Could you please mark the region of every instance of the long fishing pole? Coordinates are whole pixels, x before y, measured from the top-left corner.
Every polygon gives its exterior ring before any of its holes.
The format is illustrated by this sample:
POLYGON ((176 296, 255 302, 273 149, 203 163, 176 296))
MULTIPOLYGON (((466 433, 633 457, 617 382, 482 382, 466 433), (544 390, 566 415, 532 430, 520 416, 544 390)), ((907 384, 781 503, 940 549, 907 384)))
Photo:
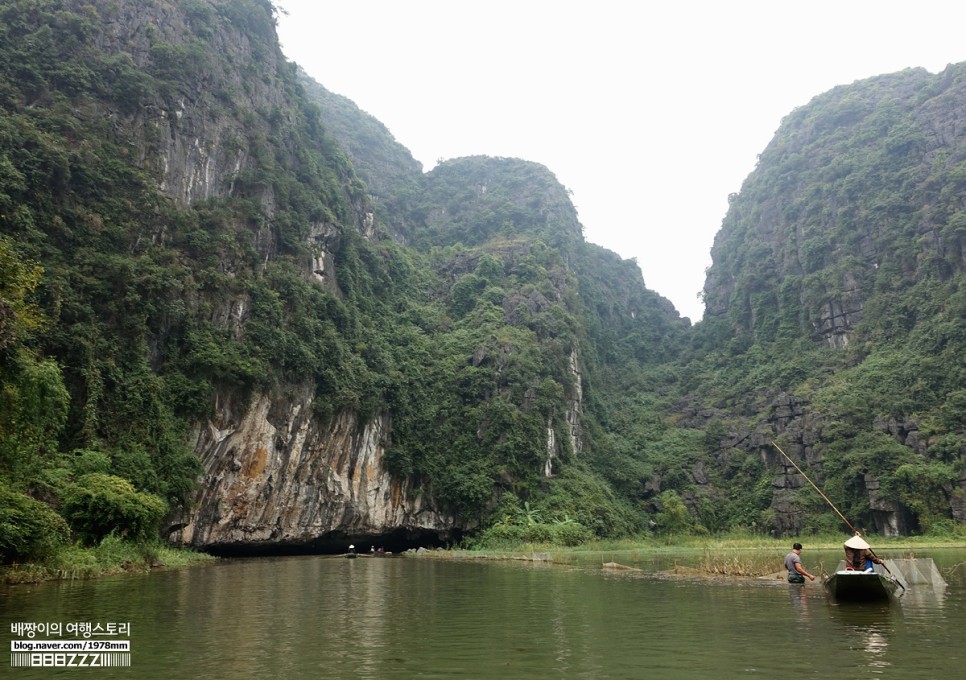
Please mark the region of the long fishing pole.
MULTIPOLYGON (((782 455, 820 495, 845 523, 853 533, 859 534, 847 519, 821 490, 799 467, 777 444, 772 440, 772 444, 782 455)), ((892 572, 883 561, 882 565, 888 573, 892 576, 892 572)), ((869 552, 878 559, 878 557, 870 546, 869 552)), ((893 576, 897 583, 905 590, 905 586, 893 576)))
POLYGON ((812 486, 819 494, 839 516, 854 534, 856 532, 855 528, 819 488, 773 440, 772 444, 798 472, 802 475, 805 480, 809 482, 812 486))

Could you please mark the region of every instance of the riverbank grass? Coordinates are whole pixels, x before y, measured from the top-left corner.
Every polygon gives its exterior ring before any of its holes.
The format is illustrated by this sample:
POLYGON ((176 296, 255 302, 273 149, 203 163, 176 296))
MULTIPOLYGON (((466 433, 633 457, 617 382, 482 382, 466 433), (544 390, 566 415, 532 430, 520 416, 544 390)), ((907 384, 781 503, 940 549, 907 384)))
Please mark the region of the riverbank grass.
POLYGON ((24 583, 54 580, 89 579, 112 574, 147 572, 154 570, 180 568, 213 562, 216 557, 186 549, 176 548, 160 542, 133 542, 111 535, 104 538, 97 546, 85 547, 77 544, 65 547, 39 563, 14 564, 0 567, 0 581, 7 583, 24 583))
MULTIPOLYGON (((459 559, 488 559, 533 561, 563 564, 577 564, 600 560, 601 564, 612 563, 638 563, 660 557, 673 565, 674 572, 695 575, 760 578, 783 574, 783 560, 794 542, 804 543, 811 556, 814 551, 839 551, 847 535, 837 534, 779 538, 743 533, 719 535, 695 535, 645 536, 631 539, 593 540, 571 547, 550 543, 537 543, 498 541, 439 553, 435 556, 459 559)), ((930 536, 912 537, 868 537, 878 552, 961 546, 956 536, 930 536)))

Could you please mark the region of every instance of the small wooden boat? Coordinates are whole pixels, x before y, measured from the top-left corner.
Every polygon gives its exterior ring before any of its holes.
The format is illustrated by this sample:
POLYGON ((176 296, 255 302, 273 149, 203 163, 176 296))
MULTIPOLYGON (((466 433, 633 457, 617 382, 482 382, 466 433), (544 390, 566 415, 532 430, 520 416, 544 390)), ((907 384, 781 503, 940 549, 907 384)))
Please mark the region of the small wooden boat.
POLYGON ((888 574, 877 571, 868 571, 846 570, 842 568, 825 578, 824 585, 830 596, 834 599, 840 601, 885 601, 896 597, 896 590, 899 584, 895 578, 888 574))

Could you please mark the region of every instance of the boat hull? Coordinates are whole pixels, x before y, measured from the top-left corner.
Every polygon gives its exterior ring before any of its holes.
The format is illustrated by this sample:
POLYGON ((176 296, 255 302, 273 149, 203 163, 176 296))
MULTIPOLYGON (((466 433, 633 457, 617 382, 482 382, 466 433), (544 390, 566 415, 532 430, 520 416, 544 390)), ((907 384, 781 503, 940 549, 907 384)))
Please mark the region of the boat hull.
POLYGON ((889 576, 872 571, 868 572, 839 570, 827 578, 824 585, 830 596, 839 601, 882 601, 889 600, 895 597, 897 582, 889 576))

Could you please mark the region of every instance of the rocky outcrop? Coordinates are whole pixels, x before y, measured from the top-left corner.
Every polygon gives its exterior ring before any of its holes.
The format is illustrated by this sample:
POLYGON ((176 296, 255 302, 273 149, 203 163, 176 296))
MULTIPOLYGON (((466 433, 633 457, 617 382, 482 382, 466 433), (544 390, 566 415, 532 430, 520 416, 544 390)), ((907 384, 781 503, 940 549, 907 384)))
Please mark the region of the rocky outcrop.
POLYGON ((579 453, 582 448, 582 432, 581 428, 582 416, 582 399, 583 395, 582 384, 582 377, 578 360, 577 350, 572 350, 570 357, 570 372, 574 379, 574 396, 569 400, 566 418, 569 429, 571 444, 575 453, 579 453))
POLYGON ((896 500, 882 497, 880 493, 880 481, 877 476, 870 474, 864 474, 864 480, 869 499, 869 503, 876 526, 877 533, 884 536, 892 536, 909 535, 916 527, 911 513, 896 500))
MULTIPOLYGON (((566 408, 565 419, 570 446, 575 454, 581 453, 582 447, 582 399, 583 395, 582 384, 582 378, 579 366, 578 355, 576 349, 571 352, 569 369, 573 380, 572 394, 566 400, 566 408)), ((544 477, 550 479, 553 475, 553 464, 559 453, 559 447, 553 427, 553 418, 548 418, 546 429, 547 454, 544 465, 544 477)))
POLYGON ((546 429, 547 445, 547 453, 544 465, 544 477, 550 479, 553 475, 553 462, 556 457, 556 439, 552 424, 552 419, 548 418, 546 429))
POLYGON ((301 71, 300 80, 309 98, 320 107, 326 131, 336 140, 347 155, 360 179, 365 183, 378 220, 385 224, 393 238, 402 243, 409 243, 416 226, 411 218, 412 208, 410 204, 422 178, 422 165, 412 157, 411 152, 396 141, 385 125, 360 109, 351 100, 331 92, 301 71))
MULTIPOLYGON (((314 110, 304 107, 294 80, 295 72, 278 47, 272 5, 268 2, 171 3, 148 0, 142 3, 69 2, 73 9, 96 18, 95 44, 105 53, 116 55, 119 73, 138 73, 140 90, 123 100, 100 100, 97 105, 134 163, 149 175, 165 195, 183 207, 214 199, 242 198, 258 208, 258 218, 231 217, 264 264, 278 257, 280 248, 273 222, 281 210, 292 209, 277 191, 276 178, 288 171, 303 177, 301 144, 318 145, 323 154, 334 155, 316 121, 305 120, 314 110)), ((327 541, 346 536, 384 536, 392 531, 425 531, 445 535, 453 528, 453 519, 434 511, 428 490, 412 494, 409 480, 393 479, 381 463, 391 424, 388 415, 363 422, 353 413, 342 411, 325 423, 313 414, 312 388, 295 388, 296 397, 260 393, 241 409, 235 395, 221 394, 210 421, 198 426, 191 445, 204 464, 204 476, 189 515, 175 520, 180 540, 203 548, 254 546, 324 548, 327 541)), ((350 209, 338 217, 331 213, 302 228, 312 256, 303 260, 304 272, 329 291, 341 296, 335 264, 347 228, 356 228, 364 238, 376 238, 373 208, 351 190, 339 197, 350 209)), ((188 301, 192 309, 208 309, 208 320, 238 340, 244 337, 252 303, 247 289, 211 299, 198 295, 188 301)), ((351 169, 336 157, 328 171, 341 175, 344 186, 352 184, 351 169)), ((237 274, 233 254, 225 252, 220 267, 229 277, 237 274)))
POLYGON ((216 418, 197 428, 194 445, 203 462, 204 476, 193 505, 195 509, 179 536, 186 544, 217 551, 272 549, 320 549, 367 537, 383 537, 389 533, 434 534, 444 541, 455 528, 454 519, 433 509, 429 492, 411 493, 410 482, 393 478, 383 465, 384 445, 392 423, 386 415, 364 422, 350 412, 341 412, 324 423, 313 414, 311 389, 305 388, 293 398, 257 394, 248 406, 236 412, 231 399, 220 398, 216 418))
POLYGON ((314 279, 325 288, 335 293, 339 292, 338 284, 336 276, 335 257, 338 252, 341 242, 341 231, 334 225, 321 224, 312 227, 309 239, 312 246, 313 256, 311 269, 314 279))
MULTIPOLYGON (((277 45, 269 6, 232 7, 226 3, 200 4, 190 13, 170 2, 112 3, 108 2, 72 2, 80 12, 95 12, 100 30, 97 40, 102 51, 117 54, 133 66, 153 76, 160 87, 153 101, 143 97, 139 106, 130 109, 124 102, 106 114, 118 128, 124 128, 139 154, 139 165, 154 174, 164 192, 184 205, 211 198, 228 196, 239 189, 238 178, 257 166, 256 154, 251 153, 255 135, 262 134, 252 122, 266 119, 271 112, 288 106, 278 73, 286 62, 277 45), (246 11, 246 30, 240 30, 234 22, 240 12, 246 11), (202 51, 196 45, 202 36, 207 46, 202 51), (258 63, 258 73, 251 73, 251 65, 258 63)), ((260 199, 270 214, 273 199, 269 185, 262 186, 260 199)))
MULTIPOLYGON (((875 475, 867 473, 863 475, 864 494, 866 494, 876 532, 880 535, 887 536, 909 535, 919 528, 911 511, 896 499, 882 496, 880 479, 875 475)), ((780 473, 775 477, 772 507, 774 514, 774 528, 780 533, 797 535, 804 529, 807 519, 792 491, 807 485, 807 480, 789 464, 784 464, 780 473)), ((823 461, 821 453, 813 453, 812 460, 798 458, 797 465, 807 470, 812 481, 821 486, 823 479, 822 465, 823 461)), ((805 447, 793 446, 792 451, 801 452, 805 447)))
MULTIPOLYGON (((793 395, 782 392, 773 397, 768 406, 765 419, 754 429, 733 432, 725 438, 718 456, 726 459, 729 448, 757 452, 767 469, 772 470, 771 531, 777 535, 798 535, 806 528, 809 518, 806 514, 801 497, 802 492, 816 494, 808 480, 821 488, 825 480, 823 432, 827 418, 813 410, 807 402, 793 395), (792 460, 787 460, 773 443, 780 438, 782 451, 792 460)), ((877 533, 886 536, 907 535, 919 529, 911 511, 897 500, 883 496, 879 477, 869 473, 863 475, 863 485, 877 533)), ((921 455, 925 455, 925 447, 918 434, 918 426, 916 422, 878 419, 875 424, 876 429, 889 434, 921 455)), ((696 483, 700 483, 703 467, 696 465, 692 471, 696 483)), ((955 514, 956 504, 951 502, 955 514)))
POLYGON ((849 345, 849 334, 857 325, 861 321, 863 308, 862 292, 855 278, 851 273, 847 273, 843 278, 842 286, 843 290, 837 293, 829 292, 827 300, 818 308, 818 318, 814 323, 814 328, 825 340, 829 345, 837 349, 843 349, 849 345))
POLYGON ((883 281, 903 277, 910 283, 930 277, 947 278, 963 270, 964 252, 960 228, 954 219, 961 211, 959 174, 966 147, 957 129, 963 98, 962 63, 935 75, 916 68, 834 88, 789 114, 737 194, 729 196, 729 210, 715 239, 704 294, 708 317, 727 318, 737 332, 769 335, 777 315, 789 329, 794 325, 838 348, 846 347, 871 309, 881 314, 883 281))

